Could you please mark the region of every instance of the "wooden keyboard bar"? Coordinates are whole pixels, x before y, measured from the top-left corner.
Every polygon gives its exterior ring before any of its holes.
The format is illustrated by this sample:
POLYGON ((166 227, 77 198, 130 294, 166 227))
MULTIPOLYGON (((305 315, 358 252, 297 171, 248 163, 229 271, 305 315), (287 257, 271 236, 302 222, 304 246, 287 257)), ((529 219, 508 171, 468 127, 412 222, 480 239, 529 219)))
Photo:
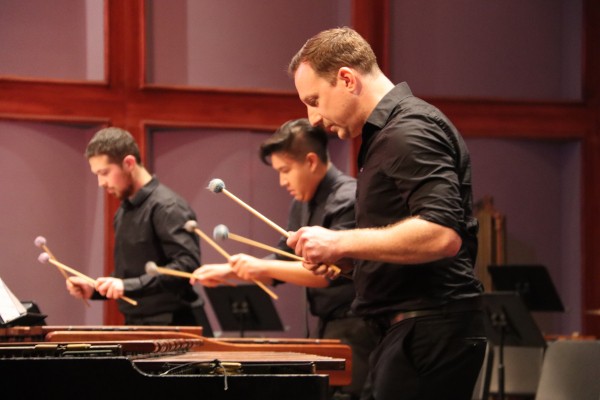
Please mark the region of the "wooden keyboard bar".
POLYGON ((118 341, 162 340, 171 339, 187 339, 194 340, 194 348, 202 345, 203 337, 187 332, 178 332, 174 331, 170 332, 154 331, 113 331, 109 332, 105 331, 63 331, 58 330, 46 333, 45 340, 48 342, 87 342, 92 341, 94 342, 109 341, 113 342, 118 341))

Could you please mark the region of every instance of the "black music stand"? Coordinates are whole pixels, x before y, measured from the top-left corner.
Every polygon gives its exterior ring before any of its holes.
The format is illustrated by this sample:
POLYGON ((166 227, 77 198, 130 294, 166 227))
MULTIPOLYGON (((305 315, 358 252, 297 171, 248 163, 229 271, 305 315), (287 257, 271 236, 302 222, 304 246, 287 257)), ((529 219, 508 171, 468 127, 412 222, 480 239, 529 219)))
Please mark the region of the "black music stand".
POLYGON ((494 289, 501 291, 514 291, 520 294, 525 304, 530 311, 558 311, 562 312, 565 310, 562 302, 547 270, 543 265, 504 265, 502 266, 489 266, 488 270, 491 276, 494 289))
POLYGON ((240 337, 244 337, 245 331, 283 331, 283 326, 271 298, 259 287, 255 285, 242 285, 233 287, 227 286, 222 286, 204 289, 212 305, 214 311, 223 331, 240 331, 240 337))
POLYGON ((499 292, 484 293, 482 299, 484 313, 485 317, 484 321, 487 337, 491 342, 499 347, 498 370, 498 384, 499 400, 504 400, 505 396, 504 373, 504 345, 531 347, 536 347, 545 348, 546 344, 545 340, 540 330, 523 301, 520 294, 514 291, 506 292, 499 292))
POLYGON ((0 327, 27 326, 42 325, 46 315, 40 313, 38 308, 34 303, 28 302, 24 304, 17 299, 0 277, 0 327))

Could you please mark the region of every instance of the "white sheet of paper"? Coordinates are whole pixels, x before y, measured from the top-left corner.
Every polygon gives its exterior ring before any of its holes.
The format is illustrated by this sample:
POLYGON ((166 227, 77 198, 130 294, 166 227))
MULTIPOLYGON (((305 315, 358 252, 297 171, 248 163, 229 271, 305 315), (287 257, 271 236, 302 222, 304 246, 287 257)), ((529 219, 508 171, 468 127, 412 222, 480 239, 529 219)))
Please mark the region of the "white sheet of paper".
POLYGON ((8 322, 13 320, 17 318, 26 313, 26 309, 0 278, 0 316, 4 322, 8 322))

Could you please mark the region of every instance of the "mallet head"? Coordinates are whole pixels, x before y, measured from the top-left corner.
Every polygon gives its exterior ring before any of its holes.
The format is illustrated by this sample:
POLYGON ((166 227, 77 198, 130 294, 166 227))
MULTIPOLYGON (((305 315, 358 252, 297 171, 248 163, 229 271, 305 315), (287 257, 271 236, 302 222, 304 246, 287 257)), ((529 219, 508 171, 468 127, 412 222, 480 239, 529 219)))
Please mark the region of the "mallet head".
POLYGON ((191 233, 193 233, 197 227, 198 226, 196 221, 194 220, 189 220, 185 223, 184 228, 185 230, 191 233))
POLYGON ((219 179, 212 179, 209 183, 207 188, 211 191, 215 193, 219 193, 225 189, 225 184, 223 180, 219 179))
POLYGON ((213 231, 213 238, 216 240, 224 240, 228 239, 229 233, 227 226, 220 224, 215 227, 213 231))
POLYGON ((148 261, 145 265, 145 272, 150 275, 155 276, 159 274, 156 263, 152 261, 148 261))
POLYGON ((41 263, 46 263, 50 260, 50 256, 46 252, 42 252, 38 257, 38 261, 41 263))
POLYGON ((46 244, 46 240, 45 237, 41 236, 37 236, 34 241, 34 244, 38 247, 42 247, 46 244))

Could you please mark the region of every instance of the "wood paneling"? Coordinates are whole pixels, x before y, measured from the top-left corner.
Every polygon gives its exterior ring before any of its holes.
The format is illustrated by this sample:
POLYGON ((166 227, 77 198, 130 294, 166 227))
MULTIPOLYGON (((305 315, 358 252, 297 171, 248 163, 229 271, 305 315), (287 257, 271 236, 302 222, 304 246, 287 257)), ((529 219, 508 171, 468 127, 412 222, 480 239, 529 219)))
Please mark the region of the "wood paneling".
POLYGON ((600 247, 598 243, 600 236, 600 213, 597 208, 600 203, 600 23, 600 1, 586 0, 584 4, 584 80, 583 84, 585 100, 585 105, 587 113, 586 118, 589 122, 589 128, 586 132, 583 142, 582 179, 582 211, 581 215, 582 233, 582 278, 583 332, 600 336, 600 316, 586 313, 586 311, 600 309, 600 292, 598 288, 600 281, 600 247))

